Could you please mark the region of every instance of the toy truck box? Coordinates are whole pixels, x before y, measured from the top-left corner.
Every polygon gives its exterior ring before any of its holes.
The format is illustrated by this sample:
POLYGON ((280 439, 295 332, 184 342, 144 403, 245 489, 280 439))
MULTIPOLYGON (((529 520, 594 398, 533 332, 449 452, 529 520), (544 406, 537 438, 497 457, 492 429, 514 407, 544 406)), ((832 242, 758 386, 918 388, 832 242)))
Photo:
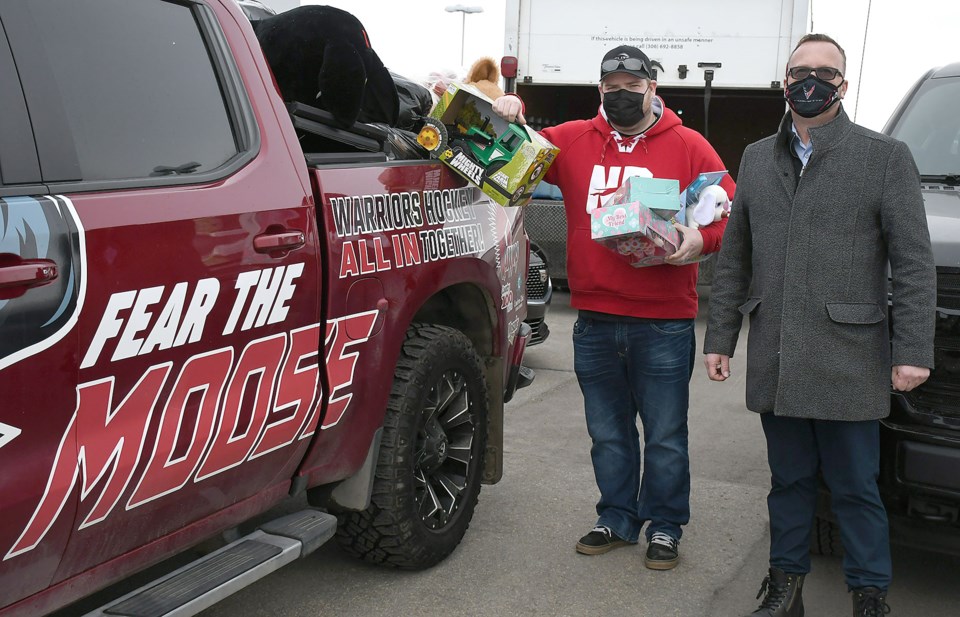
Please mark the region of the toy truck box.
POLYGON ((529 202, 534 190, 557 155, 558 149, 535 131, 526 126, 507 122, 492 111, 492 101, 471 85, 452 83, 434 107, 418 136, 418 142, 457 173, 482 189, 491 199, 504 206, 520 206, 529 202))
POLYGON ((271 522, 149 587, 101 608, 97 614, 190 614, 334 538, 346 552, 373 562, 408 568, 430 567, 455 549, 473 515, 481 483, 496 483, 502 474, 503 405, 513 392, 529 328, 524 328, 528 244, 521 209, 504 209, 436 160, 392 160, 375 126, 331 127, 331 135, 363 135, 327 152, 304 152, 253 30, 233 0, 0 2, 0 106, 4 125, 0 148, 0 469, 0 616, 87 613, 75 601, 279 507, 304 510, 271 522))

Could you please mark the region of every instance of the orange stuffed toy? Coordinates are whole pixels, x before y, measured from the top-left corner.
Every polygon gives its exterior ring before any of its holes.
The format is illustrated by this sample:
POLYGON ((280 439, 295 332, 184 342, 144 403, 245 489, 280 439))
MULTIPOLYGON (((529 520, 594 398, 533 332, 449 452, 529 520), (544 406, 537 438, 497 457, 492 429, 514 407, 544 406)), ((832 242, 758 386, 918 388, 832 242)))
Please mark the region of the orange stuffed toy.
POLYGON ((473 63, 463 82, 474 86, 486 95, 489 99, 495 100, 505 95, 499 84, 501 75, 496 62, 492 57, 481 57, 473 63))
MULTIPOLYGON (((499 87, 500 73, 496 61, 491 57, 483 57, 475 61, 463 79, 463 83, 473 85, 492 101, 504 95, 504 91, 499 87)), ((447 69, 431 72, 423 84, 431 93, 435 105, 446 90, 449 83, 459 81, 455 71, 447 69)))

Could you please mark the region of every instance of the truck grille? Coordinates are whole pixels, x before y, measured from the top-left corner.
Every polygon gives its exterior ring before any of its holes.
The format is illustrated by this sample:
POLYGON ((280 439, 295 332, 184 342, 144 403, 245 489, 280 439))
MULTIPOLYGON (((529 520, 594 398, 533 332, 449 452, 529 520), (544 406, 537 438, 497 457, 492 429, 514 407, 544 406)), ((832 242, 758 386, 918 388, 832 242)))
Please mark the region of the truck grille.
POLYGON ((937 267, 937 306, 943 308, 953 310, 960 310, 960 268, 937 267))
POLYGON ((525 321, 532 328, 532 334, 528 345, 533 345, 541 343, 546 339, 548 332, 545 322, 543 318, 536 319, 532 319, 525 321))
POLYGON ((933 375, 926 383, 911 392, 906 393, 906 397, 912 406, 919 411, 937 416, 960 417, 960 384, 939 380, 933 375))
POLYGON ((528 300, 536 301, 545 299, 547 288, 547 270, 545 264, 538 260, 537 263, 531 263, 528 270, 527 281, 527 294, 528 300))
MULTIPOLYGON (((904 394, 913 407, 924 413, 940 416, 960 417, 960 315, 948 315, 942 311, 937 313, 935 344, 935 366, 928 381, 914 390, 904 394)), ((942 300, 945 291, 943 287, 938 287, 938 305, 945 309, 942 300)), ((960 287, 955 287, 954 298, 960 302, 960 287)), ((938 270, 938 278, 942 285, 942 279, 938 270)), ((952 279, 959 283, 960 279, 952 279)))

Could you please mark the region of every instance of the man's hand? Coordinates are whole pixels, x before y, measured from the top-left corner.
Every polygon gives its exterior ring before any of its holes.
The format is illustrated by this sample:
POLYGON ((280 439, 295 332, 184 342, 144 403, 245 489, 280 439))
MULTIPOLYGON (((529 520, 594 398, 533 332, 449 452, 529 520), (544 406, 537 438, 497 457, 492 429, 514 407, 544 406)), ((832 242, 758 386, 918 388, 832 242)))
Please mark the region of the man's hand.
POLYGON ((730 375, 729 361, 730 357, 725 355, 710 353, 704 356, 704 364, 707 370, 708 376, 712 381, 725 381, 730 375))
POLYGON ((892 384, 894 389, 898 391, 905 392, 910 391, 922 384, 928 379, 930 372, 930 368, 902 365, 892 366, 892 384))
POLYGON ((675 224, 676 229, 682 234, 683 240, 676 253, 665 258, 666 262, 672 265, 683 265, 690 260, 696 259, 701 255, 704 244, 702 235, 699 230, 679 224, 675 224))
POLYGON ((524 125, 525 121, 522 111, 523 107, 522 102, 519 97, 512 95, 505 95, 496 99, 492 105, 493 111, 502 118, 510 122, 516 122, 517 124, 524 125))

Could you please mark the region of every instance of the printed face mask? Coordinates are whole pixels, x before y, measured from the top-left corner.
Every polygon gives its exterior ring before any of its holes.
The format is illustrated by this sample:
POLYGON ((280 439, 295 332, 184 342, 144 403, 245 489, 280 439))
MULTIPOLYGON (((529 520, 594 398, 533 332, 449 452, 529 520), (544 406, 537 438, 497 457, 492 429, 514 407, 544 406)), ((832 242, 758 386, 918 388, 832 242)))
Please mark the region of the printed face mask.
POLYGON ((810 75, 806 78, 789 85, 785 91, 785 98, 790 108, 799 115, 806 118, 810 118, 820 115, 840 99, 838 87, 813 75, 810 75))
POLYGON ((632 127, 639 123, 644 117, 643 105, 645 93, 639 93, 621 89, 605 93, 602 104, 608 118, 611 123, 623 128, 632 127))

